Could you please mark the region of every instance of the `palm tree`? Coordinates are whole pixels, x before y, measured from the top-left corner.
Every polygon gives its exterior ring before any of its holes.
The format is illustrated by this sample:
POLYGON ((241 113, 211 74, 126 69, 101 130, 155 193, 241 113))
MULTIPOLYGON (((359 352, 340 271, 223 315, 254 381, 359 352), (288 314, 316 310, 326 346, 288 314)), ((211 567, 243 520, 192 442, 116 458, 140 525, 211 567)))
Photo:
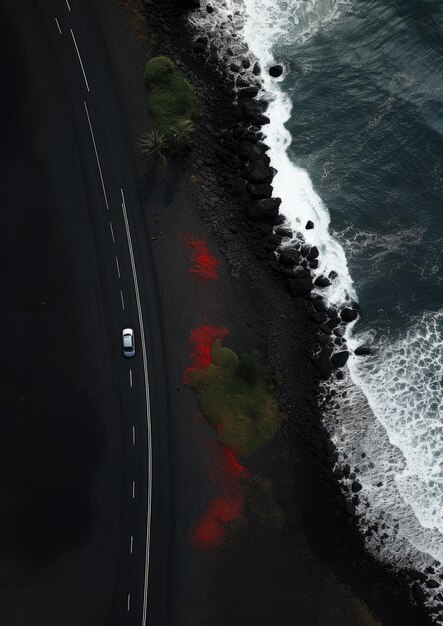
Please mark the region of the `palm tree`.
POLYGON ((157 155, 160 159, 163 165, 167 165, 167 160, 164 154, 164 150, 168 149, 168 143, 165 136, 154 129, 154 130, 145 132, 139 139, 138 144, 143 156, 153 155, 157 155))
POLYGON ((193 133, 194 133, 195 129, 194 123, 188 119, 183 119, 178 122, 173 131, 173 135, 178 146, 182 147, 188 144, 193 133))

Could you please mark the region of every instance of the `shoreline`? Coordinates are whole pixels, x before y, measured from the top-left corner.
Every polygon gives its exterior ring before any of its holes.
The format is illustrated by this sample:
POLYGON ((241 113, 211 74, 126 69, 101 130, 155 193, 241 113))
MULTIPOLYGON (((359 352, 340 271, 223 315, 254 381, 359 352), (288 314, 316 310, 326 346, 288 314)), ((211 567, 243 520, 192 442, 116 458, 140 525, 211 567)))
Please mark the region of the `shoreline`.
POLYGON ((237 298, 252 298, 259 293, 264 295, 262 312, 252 322, 260 339, 258 347, 272 366, 289 372, 280 396, 282 408, 290 416, 272 448, 284 448, 290 457, 285 471, 275 466, 275 449, 266 459, 262 453, 251 459, 251 465, 263 468, 270 464, 268 471, 277 486, 278 499, 284 503, 289 516, 285 531, 289 546, 296 541, 291 534, 306 534, 310 547, 348 585, 356 592, 383 623, 389 624, 401 614, 403 624, 423 624, 431 623, 419 607, 410 607, 408 581, 405 575, 398 575, 372 559, 364 549, 362 536, 356 527, 352 509, 344 500, 333 474, 336 452, 321 422, 320 397, 320 382, 329 369, 326 361, 314 361, 312 354, 317 344, 317 326, 324 311, 312 308, 309 299, 296 296, 296 284, 288 291, 285 286, 293 276, 285 266, 275 260, 274 251, 282 240, 273 233, 276 202, 268 206, 273 219, 266 221, 252 220, 241 172, 252 151, 258 158, 256 139, 241 128, 241 121, 233 103, 232 81, 217 69, 215 56, 207 59, 204 41, 193 43, 181 11, 175 11, 172 2, 164 2, 161 7, 145 1, 151 30, 161 36, 163 42, 156 47, 156 53, 170 55, 202 94, 211 94, 211 99, 204 98, 205 113, 185 165, 194 175, 203 179, 200 189, 200 215, 218 240, 222 259, 229 267, 231 277, 237 284, 237 298), (287 339, 292 336, 298 360, 296 364, 287 339), (276 311, 280 312, 280 328, 275 328, 276 311), (242 151, 241 140, 249 143, 243 146, 243 160, 238 156, 242 151), (305 406, 301 411, 299 405, 301 400, 305 406), (332 536, 336 545, 330 545, 332 536))

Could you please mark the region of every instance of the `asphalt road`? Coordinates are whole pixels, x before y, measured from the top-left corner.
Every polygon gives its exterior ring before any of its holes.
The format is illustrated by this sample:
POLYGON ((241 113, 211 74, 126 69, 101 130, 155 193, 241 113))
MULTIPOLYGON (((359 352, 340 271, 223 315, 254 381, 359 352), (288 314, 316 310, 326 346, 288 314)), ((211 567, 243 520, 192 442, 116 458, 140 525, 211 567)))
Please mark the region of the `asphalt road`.
POLYGON ((0 19, 2 58, 2 140, 0 148, 1 246, 3 353, 0 402, 0 619, 1 626, 164 624, 167 591, 170 493, 168 420, 169 390, 162 326, 160 298, 138 192, 133 155, 118 92, 93 3, 77 0, 2 0, 0 19), (134 359, 125 360, 121 352, 121 329, 128 326, 135 329, 137 352, 134 359))

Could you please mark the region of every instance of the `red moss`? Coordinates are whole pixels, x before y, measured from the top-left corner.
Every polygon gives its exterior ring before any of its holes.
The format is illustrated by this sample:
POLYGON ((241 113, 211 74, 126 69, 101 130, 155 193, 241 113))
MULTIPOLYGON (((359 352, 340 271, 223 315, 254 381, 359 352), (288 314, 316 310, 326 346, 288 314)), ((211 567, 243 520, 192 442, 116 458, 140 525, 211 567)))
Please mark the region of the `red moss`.
POLYGON ((215 327, 207 325, 201 325, 191 331, 189 341, 194 345, 194 349, 191 355, 192 364, 186 369, 183 381, 185 385, 189 374, 197 370, 206 371, 209 367, 211 363, 211 347, 215 340, 220 339, 228 335, 230 331, 225 327, 215 327))
POLYGON ((233 496, 217 496, 210 502, 206 510, 200 519, 193 533, 193 542, 201 547, 210 548, 222 544, 225 533, 224 525, 239 518, 243 510, 244 504, 244 497, 239 489, 238 493, 233 496))
POLYGON ((196 239, 191 236, 187 236, 183 235, 179 235, 190 249, 191 253, 192 265, 189 269, 189 273, 205 280, 217 281, 218 277, 218 272, 219 260, 210 254, 204 241, 196 239))
POLYGON ((225 537, 227 525, 240 517, 244 508, 244 498, 241 481, 249 476, 249 472, 238 461, 232 451, 214 440, 208 447, 214 446, 211 451, 211 465, 208 471, 209 477, 216 486, 219 494, 211 500, 197 522, 191 537, 193 544, 200 548, 212 548, 222 545, 225 537))

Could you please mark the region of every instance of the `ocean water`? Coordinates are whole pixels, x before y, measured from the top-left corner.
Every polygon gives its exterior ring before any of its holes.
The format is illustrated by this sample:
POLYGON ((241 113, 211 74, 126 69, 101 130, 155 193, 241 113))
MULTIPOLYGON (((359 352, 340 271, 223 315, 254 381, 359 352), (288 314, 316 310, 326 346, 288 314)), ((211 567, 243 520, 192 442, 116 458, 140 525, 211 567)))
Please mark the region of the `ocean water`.
MULTIPOLYGON (((361 317, 346 332, 350 349, 369 341, 373 350, 369 357, 350 356, 344 380, 328 382, 337 392, 324 417, 340 455, 339 464, 357 468, 362 487, 358 508, 369 551, 397 566, 434 567, 436 581, 443 572, 443 211, 443 3, 439 0, 219 0, 210 16, 205 9, 191 13, 191 23, 218 42, 222 61, 246 55, 262 64, 262 96, 268 99, 271 124, 263 128, 272 164, 278 171, 273 183, 275 196, 282 198, 281 210, 295 231, 302 230, 307 241, 320 247, 319 275, 335 270, 339 276, 323 294, 339 308, 351 299, 359 302, 361 317), (266 70, 277 61, 286 68, 280 80, 270 78, 266 70), (306 232, 303 227, 308 219, 313 219, 316 228, 306 232)), ((428 591, 431 605, 440 589, 428 591)))

